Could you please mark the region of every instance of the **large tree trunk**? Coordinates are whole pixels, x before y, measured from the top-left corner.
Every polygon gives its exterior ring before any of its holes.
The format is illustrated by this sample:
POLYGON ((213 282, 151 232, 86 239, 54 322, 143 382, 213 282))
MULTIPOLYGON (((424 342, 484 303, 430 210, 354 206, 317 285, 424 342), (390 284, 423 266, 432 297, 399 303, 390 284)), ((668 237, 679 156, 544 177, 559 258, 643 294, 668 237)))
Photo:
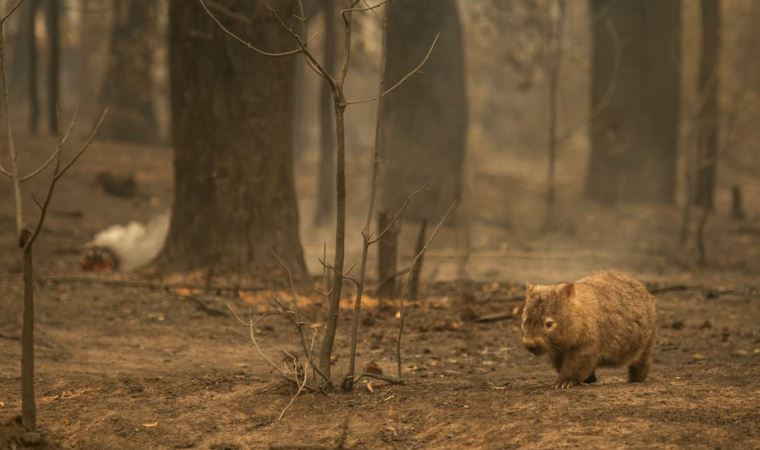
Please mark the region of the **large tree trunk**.
POLYGON ((388 4, 386 89, 392 86, 423 59, 436 33, 441 33, 438 42, 425 66, 398 88, 385 97, 382 132, 379 147, 386 166, 382 184, 382 206, 392 213, 398 209, 410 193, 427 183, 429 190, 418 196, 407 210, 406 217, 418 220, 425 218, 434 220, 445 212, 451 203, 459 198, 462 177, 468 114, 465 88, 462 32, 456 0, 398 0, 388 4))
POLYGON ((680 98, 680 0, 643 1, 639 0, 591 0, 592 15, 599 18, 593 21, 592 82, 591 108, 597 115, 590 128, 591 152, 585 186, 587 196, 603 203, 626 202, 647 202, 670 203, 674 198, 680 98), (623 48, 618 48, 611 33, 617 33, 623 48), (617 72, 615 62, 619 57, 620 66, 617 72), (610 96, 610 85, 615 88, 610 96), (609 28, 609 22, 613 25, 613 32, 609 28))
MULTIPOLYGON (((320 80, 319 111, 320 149, 317 194, 314 222, 316 226, 326 225, 331 221, 334 207, 335 175, 335 124, 332 92, 329 84, 324 80, 320 80)), ((336 22, 338 18, 335 4, 340 0, 323 0, 323 9, 325 29, 324 46, 324 68, 330 75, 335 75, 337 64, 337 29, 336 22)))
MULTIPOLYGON (((172 269, 186 270, 213 264, 235 270, 240 265, 271 265, 274 260, 269 246, 283 257, 295 273, 302 273, 305 269, 298 228, 299 219, 293 175, 292 128, 293 57, 271 58, 253 53, 222 32, 194 1, 172 0, 170 4, 170 76, 173 144, 175 148, 175 194, 171 226, 159 263, 172 269)), ((249 18, 251 22, 221 17, 226 26, 245 39, 271 51, 293 47, 292 42, 265 7, 270 2, 225 0, 216 2, 237 14, 249 18)), ((280 7, 279 12, 285 18, 292 17, 292 10, 280 7)), ((289 2, 274 2, 274 6, 281 6, 289 2)))
POLYGON ((714 203, 716 172, 718 162, 719 146, 720 113, 718 100, 719 82, 720 11, 720 0, 701 0, 702 25, 701 42, 701 54, 699 78, 699 98, 701 102, 701 107, 699 111, 699 124, 696 190, 695 203, 706 208, 712 208, 714 203))
POLYGON ((114 17, 108 65, 100 101, 102 107, 109 107, 109 118, 100 131, 101 137, 124 141, 139 142, 156 142, 158 138, 158 130, 152 102, 153 94, 152 84, 153 50, 156 41, 157 1, 146 2, 142 0, 116 0, 114 4, 114 17))

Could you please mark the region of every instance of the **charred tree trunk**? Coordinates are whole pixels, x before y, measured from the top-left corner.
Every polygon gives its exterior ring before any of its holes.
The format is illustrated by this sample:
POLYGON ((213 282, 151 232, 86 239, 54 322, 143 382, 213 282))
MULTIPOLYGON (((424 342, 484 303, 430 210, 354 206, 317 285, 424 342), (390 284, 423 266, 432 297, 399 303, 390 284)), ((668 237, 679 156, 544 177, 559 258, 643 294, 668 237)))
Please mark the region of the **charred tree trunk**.
POLYGON ((418 296, 419 286, 424 257, 424 248, 426 241, 427 220, 423 219, 418 235, 415 250, 415 255, 420 255, 416 260, 414 264, 411 268, 410 283, 408 295, 408 300, 417 300, 418 296))
POLYGON ((381 158, 387 163, 382 183, 382 207, 390 211, 396 211, 411 192, 426 184, 430 188, 408 207, 404 217, 416 220, 442 216, 452 202, 459 198, 463 173, 467 124, 467 102, 465 88, 462 32, 456 0, 397 0, 387 5, 387 66, 385 89, 389 88, 423 59, 436 33, 440 33, 440 37, 423 69, 385 97, 383 120, 384 124, 379 145, 381 158))
POLYGON ((60 106, 60 19, 59 0, 49 0, 45 9, 46 15, 46 23, 48 43, 48 65, 47 70, 48 74, 47 83, 47 109, 48 129, 51 134, 56 135, 58 132, 58 110, 60 106))
MULTIPOLYGON (((175 148, 175 194, 171 225, 159 264, 172 269, 186 270, 215 264, 218 269, 236 269, 239 263, 247 267, 273 264, 270 246, 287 262, 294 273, 304 273, 305 267, 298 229, 299 220, 293 174, 292 127, 293 58, 272 58, 255 54, 230 38, 213 23, 195 1, 171 0, 169 13, 170 75, 173 144, 175 148)), ((289 47, 293 43, 266 8, 271 2, 224 0, 217 3, 235 13, 250 18, 250 23, 222 17, 226 26, 245 39, 273 51, 289 47)), ((273 4, 283 17, 293 17, 285 1, 273 4)))
POLYGON ((698 168, 696 176, 695 204, 711 210, 714 206, 715 184, 719 150, 720 111, 718 99, 718 93, 720 85, 719 72, 720 18, 720 0, 701 0, 701 17, 702 24, 701 43, 701 54, 699 78, 699 97, 701 101, 701 107, 698 116, 699 127, 698 144, 698 168))
POLYGON ((142 143, 158 141, 158 128, 153 107, 152 70, 154 40, 156 40, 157 2, 147 2, 139 0, 116 0, 114 4, 114 17, 107 71, 99 102, 104 107, 109 107, 110 117, 101 131, 103 137, 116 140, 142 143))
POLYGON ((592 22, 592 64, 591 109, 599 112, 590 127, 591 155, 585 183, 585 190, 588 197, 604 203, 630 202, 670 203, 674 200, 680 100, 680 0, 641 1, 637 0, 591 0, 592 15, 599 18, 592 22), (623 45, 620 56, 607 27, 609 18, 623 45), (620 57, 620 71, 614 72, 615 60, 620 57), (613 82, 617 86, 611 96, 606 93, 613 82))
MULTIPOLYGON (((317 195, 314 224, 320 226, 328 224, 332 216, 334 202, 335 160, 335 126, 333 100, 330 86, 324 79, 320 83, 319 108, 320 149, 317 195)), ((324 52, 324 67, 327 72, 334 75, 337 67, 337 30, 336 21, 337 17, 336 4, 337 0, 323 0, 324 5, 323 9, 325 25, 324 52)))

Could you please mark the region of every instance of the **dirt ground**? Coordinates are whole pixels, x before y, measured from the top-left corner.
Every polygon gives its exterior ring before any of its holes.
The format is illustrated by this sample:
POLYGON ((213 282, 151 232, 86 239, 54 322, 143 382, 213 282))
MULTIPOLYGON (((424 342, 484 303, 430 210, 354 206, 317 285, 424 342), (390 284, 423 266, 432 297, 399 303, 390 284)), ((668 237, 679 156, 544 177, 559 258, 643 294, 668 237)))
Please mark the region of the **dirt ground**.
MULTIPOLYGON (((514 174, 474 177, 472 209, 477 231, 466 273, 479 282, 452 282, 461 263, 455 230, 445 230, 426 264, 422 298, 411 305, 403 349, 405 386, 362 380, 353 394, 303 393, 277 421, 294 392, 256 356, 244 327, 227 310, 264 312, 270 309, 267 290, 238 296, 66 281, 62 277, 81 276, 76 264, 83 244, 103 227, 132 219, 145 220, 168 208, 171 198, 171 151, 98 143, 64 181, 38 248, 37 355, 38 422, 47 440, 63 448, 368 448, 760 448, 760 266, 760 234, 755 185, 746 185, 750 218, 738 224, 725 219, 723 200, 708 228, 709 266, 696 269, 692 250, 678 250, 676 211, 628 209, 579 215, 563 210, 560 230, 547 234, 538 231, 539 216, 520 209, 535 193, 514 190, 524 185, 515 174, 528 169, 512 165, 514 174), (654 288, 678 287, 657 293, 659 334, 651 376, 644 384, 626 384, 624 369, 600 371, 598 383, 559 392, 550 388, 555 376, 548 362, 531 355, 520 346, 518 319, 512 318, 483 323, 472 318, 514 311, 523 281, 568 280, 593 269, 611 266, 634 272, 654 288), (141 193, 131 200, 106 196, 92 184, 96 172, 107 169, 134 173, 141 193)), ((8 200, 0 201, 0 340, 0 447, 9 446, 7 422, 19 413, 20 331, 21 316, 20 263, 14 247, 12 211, 8 200)), ((379 309, 370 296, 361 329, 359 364, 374 360, 385 374, 395 375, 396 308, 379 309)), ((297 350, 295 332, 285 317, 272 313, 258 322, 256 330, 267 355, 278 362, 283 350, 297 350)), ((308 283, 302 286, 303 314, 317 323, 321 321, 321 301, 308 283)), ((348 315, 344 309, 337 341, 336 376, 346 371, 348 315)), ((312 271, 326 231, 304 230, 302 236, 312 271)), ((19 143, 37 158, 52 142, 22 138, 19 143)), ((309 192, 310 177, 299 176, 299 192, 309 192)), ((8 183, 0 183, 0 199, 10 199, 8 183)), ((304 224, 310 219, 308 202, 302 206, 304 224)))

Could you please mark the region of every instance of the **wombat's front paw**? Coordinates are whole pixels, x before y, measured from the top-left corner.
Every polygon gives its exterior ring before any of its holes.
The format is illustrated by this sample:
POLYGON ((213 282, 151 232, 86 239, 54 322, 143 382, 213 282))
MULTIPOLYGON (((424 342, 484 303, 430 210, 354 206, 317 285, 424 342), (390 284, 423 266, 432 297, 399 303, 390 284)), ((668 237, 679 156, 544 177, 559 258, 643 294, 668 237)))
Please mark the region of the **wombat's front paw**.
POLYGON ((565 389, 581 384, 574 380, 557 380, 553 386, 554 389, 565 389))

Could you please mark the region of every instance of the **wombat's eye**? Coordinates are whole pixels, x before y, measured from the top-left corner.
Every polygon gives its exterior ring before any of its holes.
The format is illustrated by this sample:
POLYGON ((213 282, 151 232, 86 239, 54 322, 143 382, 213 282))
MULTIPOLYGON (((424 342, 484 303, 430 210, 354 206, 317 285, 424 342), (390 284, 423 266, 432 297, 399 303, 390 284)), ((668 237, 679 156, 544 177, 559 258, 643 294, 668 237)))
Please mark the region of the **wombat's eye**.
POLYGON ((550 329, 554 326, 555 322, 553 320, 549 319, 548 319, 544 322, 544 326, 548 329, 550 329))

